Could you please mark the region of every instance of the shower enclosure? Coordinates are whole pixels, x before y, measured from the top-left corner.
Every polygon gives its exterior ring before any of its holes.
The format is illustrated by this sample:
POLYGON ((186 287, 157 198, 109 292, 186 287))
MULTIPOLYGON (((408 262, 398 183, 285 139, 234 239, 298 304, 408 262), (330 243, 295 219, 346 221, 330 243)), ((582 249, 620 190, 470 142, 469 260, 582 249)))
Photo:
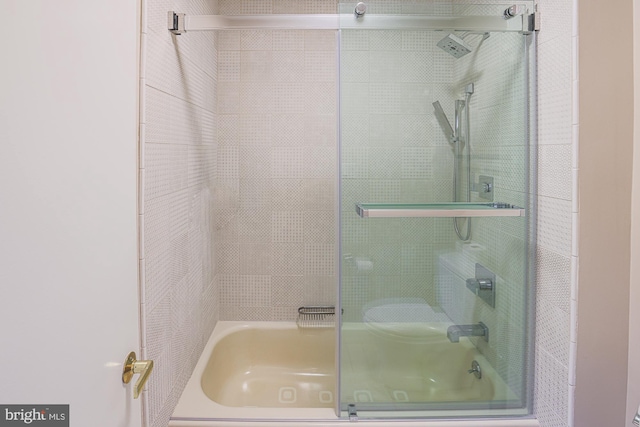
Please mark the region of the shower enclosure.
MULTIPOLYGON (((300 290, 300 278, 335 277, 335 371, 335 388, 321 391, 312 380, 280 388, 282 408, 304 392, 319 395, 315 408, 331 408, 340 419, 514 418, 531 414, 535 231, 536 148, 535 143, 535 3, 413 1, 339 3, 337 15, 186 16, 170 12, 169 30, 178 35, 200 30, 245 31, 246 39, 227 37, 228 47, 218 59, 222 64, 217 108, 225 120, 219 135, 228 138, 217 153, 223 179, 217 185, 229 187, 218 200, 236 226, 227 234, 240 236, 252 245, 229 245, 231 252, 245 250, 242 269, 227 265, 221 320, 293 320, 295 314, 287 297, 298 303, 327 282, 311 281, 300 290), (337 54, 308 55, 239 54, 244 44, 271 50, 271 36, 263 37, 267 29, 282 49, 315 43, 303 30, 328 30, 330 44, 335 34, 337 54), (333 72, 327 61, 339 69, 337 119, 333 107, 322 109, 307 102, 312 95, 327 102, 323 85, 309 90, 309 81, 298 82, 297 70, 320 69, 322 78, 332 82, 333 72), (245 293, 259 301, 253 305, 284 317, 276 319, 252 312, 247 318, 232 318, 245 293), (326 227, 330 232, 302 230, 307 217, 293 209, 307 204, 323 215, 309 216, 311 226, 331 221, 335 201, 337 227, 326 227), (316 166, 309 177, 337 183, 337 200, 331 201, 325 186, 309 185, 306 193, 298 192, 299 179, 316 166), (282 118, 301 117, 299 110, 311 110, 319 120, 333 120, 338 123, 290 123, 282 118), (334 166, 318 153, 333 153, 335 145, 325 132, 336 124, 339 153, 334 166), (266 195, 272 178, 281 180, 272 201, 266 195), (308 149, 308 139, 323 139, 323 150, 308 149), (274 73, 268 62, 272 55, 283 61, 274 73), (271 296, 278 294, 280 306, 267 308, 271 296), (278 252, 274 243, 295 243, 278 252), (304 245, 308 233, 318 244, 304 245), (290 98, 290 85, 300 92, 290 98), (265 84, 263 74, 274 80, 265 84)), ((309 362, 299 361, 307 377, 333 376, 309 362)), ((195 417, 201 419, 237 418, 217 414, 195 417)), ((304 300, 304 305, 326 305, 327 301, 304 300)), ((300 327, 300 335, 319 333, 300 327)), ((318 420, 310 414, 295 419, 318 420)), ((218 258, 233 260, 233 253, 218 258)))
MULTIPOLYGON (((535 152, 530 131, 534 33, 527 28, 534 4, 405 5, 396 19, 376 19, 375 13, 385 14, 394 6, 374 3, 358 18, 362 27, 340 29, 340 301, 342 313, 339 365, 341 417, 375 418, 489 416, 524 415, 530 411, 532 265, 535 173, 535 152), (489 395, 472 392, 477 373, 485 366, 498 374, 489 395), (478 354, 458 363, 447 349, 469 342, 478 354), (427 366, 435 359, 449 361, 434 371, 427 366), (441 343, 433 335, 440 325, 451 325, 440 332, 441 343), (443 384, 446 375, 456 377, 457 384, 443 384)), ((342 4, 340 11, 347 14, 354 4, 342 4)))

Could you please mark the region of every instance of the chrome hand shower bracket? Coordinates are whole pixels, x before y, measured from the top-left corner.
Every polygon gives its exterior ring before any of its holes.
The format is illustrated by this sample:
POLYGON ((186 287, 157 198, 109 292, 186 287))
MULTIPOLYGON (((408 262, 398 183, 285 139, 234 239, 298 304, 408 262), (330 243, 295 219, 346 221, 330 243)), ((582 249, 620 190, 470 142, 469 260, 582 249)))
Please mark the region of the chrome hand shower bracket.
POLYGON ((522 34, 529 34, 532 32, 540 30, 540 20, 539 13, 537 9, 537 2, 534 7, 536 9, 531 13, 528 12, 525 6, 519 5, 512 5, 503 11, 503 18, 507 20, 511 19, 517 16, 522 16, 523 29, 522 34))

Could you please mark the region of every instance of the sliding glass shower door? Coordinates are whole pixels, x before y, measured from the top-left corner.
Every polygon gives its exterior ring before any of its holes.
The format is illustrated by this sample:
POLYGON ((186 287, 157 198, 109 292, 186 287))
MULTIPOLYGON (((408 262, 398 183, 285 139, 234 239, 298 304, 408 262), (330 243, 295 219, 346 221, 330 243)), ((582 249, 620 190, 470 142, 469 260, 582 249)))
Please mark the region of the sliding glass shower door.
POLYGON ((403 5, 371 3, 362 15, 353 14, 355 3, 341 4, 340 57, 340 214, 341 300, 340 408, 342 417, 376 418, 485 416, 524 415, 529 414, 531 344, 530 323, 533 286, 531 258, 534 241, 530 227, 536 215, 531 193, 534 184, 535 150, 530 133, 532 49, 536 38, 529 29, 533 3, 480 5, 426 4, 403 5))

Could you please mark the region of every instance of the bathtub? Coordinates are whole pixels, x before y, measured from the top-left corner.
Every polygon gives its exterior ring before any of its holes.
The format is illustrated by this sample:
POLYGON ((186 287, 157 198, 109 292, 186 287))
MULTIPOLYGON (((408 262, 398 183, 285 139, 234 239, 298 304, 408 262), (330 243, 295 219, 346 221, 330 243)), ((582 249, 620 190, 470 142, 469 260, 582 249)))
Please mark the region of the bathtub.
MULTIPOLYGON (((171 417, 169 427, 196 427, 249 426, 272 427, 285 425, 296 426, 336 426, 350 421, 335 415, 336 382, 335 369, 335 331, 331 329, 300 329, 292 322, 241 322, 219 321, 171 417)), ((386 343, 379 330, 373 332, 362 323, 354 323, 343 327, 342 376, 344 400, 361 405, 378 401, 396 401, 400 407, 408 400, 446 402, 456 399, 465 401, 504 400, 514 396, 483 357, 467 339, 461 339, 459 344, 448 343, 445 333, 447 324, 420 325, 433 333, 426 343, 418 341, 406 324, 400 326, 398 336, 389 338, 386 343), (467 373, 472 360, 477 360, 482 368, 482 380, 467 373), (420 346, 429 345, 428 355, 416 355, 420 346), (383 365, 388 368, 390 360, 395 360, 394 369, 380 369, 383 365), (420 368, 421 380, 411 373, 420 368), (428 378, 433 387, 426 387, 424 378, 428 378), (437 368, 443 361, 447 362, 445 368, 437 368)), ((402 424, 419 427, 540 427, 533 418, 498 418, 505 412, 475 411, 480 415, 498 417, 494 419, 441 419, 460 416, 460 411, 438 410, 438 418, 403 420, 402 424)), ((399 413, 379 413, 380 420, 359 419, 358 425, 381 427, 397 426, 401 417, 418 417, 425 412, 405 412, 399 413)))

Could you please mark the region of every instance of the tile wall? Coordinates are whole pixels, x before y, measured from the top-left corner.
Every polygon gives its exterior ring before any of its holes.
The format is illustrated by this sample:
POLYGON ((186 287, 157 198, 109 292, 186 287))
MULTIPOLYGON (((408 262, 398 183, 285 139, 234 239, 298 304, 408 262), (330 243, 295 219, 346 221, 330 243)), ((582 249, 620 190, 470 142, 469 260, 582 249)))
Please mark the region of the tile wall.
MULTIPOLYGON (((336 177, 337 141, 336 31, 276 30, 219 31, 219 62, 217 110, 219 119, 218 153, 215 194, 216 277, 220 288, 220 320, 296 320, 298 306, 309 304, 336 304, 336 177)), ((220 1, 220 11, 227 14, 256 13, 291 13, 292 9, 299 13, 335 13, 335 2, 252 2, 220 1)))
POLYGON ((150 427, 164 427, 197 361, 218 317, 217 287, 214 282, 213 211, 217 132, 216 97, 217 65, 216 38, 215 33, 197 33, 173 37, 167 30, 167 11, 174 10, 190 14, 214 14, 218 12, 216 1, 202 0, 161 1, 148 0, 143 3, 143 21, 141 39, 140 191, 140 219, 141 314, 143 329, 142 358, 155 360, 154 370, 144 395, 144 424, 150 427))
POLYGON ((539 5, 543 18, 538 41, 538 228, 536 319, 535 399, 534 411, 543 426, 562 427, 573 425, 573 398, 575 386, 575 329, 576 325, 575 294, 577 287, 577 247, 575 243, 578 218, 577 181, 577 151, 578 144, 575 82, 577 82, 577 2, 570 0, 541 0, 539 5))

